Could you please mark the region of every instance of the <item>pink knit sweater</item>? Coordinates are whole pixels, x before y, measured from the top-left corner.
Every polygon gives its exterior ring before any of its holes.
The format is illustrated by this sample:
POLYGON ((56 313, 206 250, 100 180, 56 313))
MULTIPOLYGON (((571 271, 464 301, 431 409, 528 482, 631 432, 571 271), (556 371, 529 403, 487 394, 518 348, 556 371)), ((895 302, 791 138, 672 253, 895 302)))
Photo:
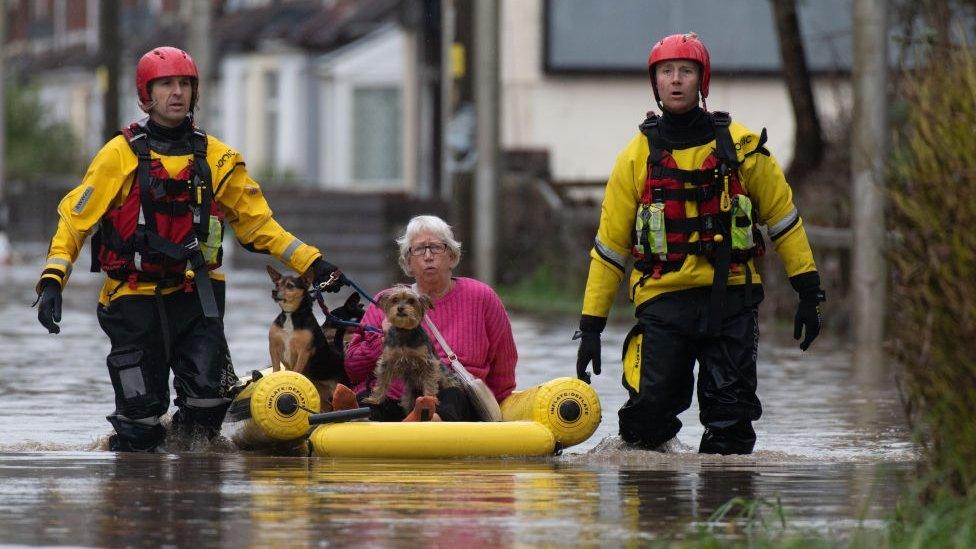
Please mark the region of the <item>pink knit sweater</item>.
MULTIPOLYGON (((434 306, 427 314, 467 370, 484 381, 500 402, 515 389, 515 369, 517 354, 509 318, 499 298, 489 286, 473 279, 457 277, 453 288, 445 295, 433 302, 434 306)), ((363 332, 353 335, 346 350, 345 370, 358 393, 375 383, 373 371, 382 351, 383 334, 374 332, 363 332)), ((371 304, 363 317, 362 324, 380 327, 383 320, 382 310, 371 304)), ((398 399, 402 392, 402 384, 397 380, 387 395, 392 399, 398 399)), ((434 336, 431 340, 441 361, 446 364, 450 362, 434 336)))

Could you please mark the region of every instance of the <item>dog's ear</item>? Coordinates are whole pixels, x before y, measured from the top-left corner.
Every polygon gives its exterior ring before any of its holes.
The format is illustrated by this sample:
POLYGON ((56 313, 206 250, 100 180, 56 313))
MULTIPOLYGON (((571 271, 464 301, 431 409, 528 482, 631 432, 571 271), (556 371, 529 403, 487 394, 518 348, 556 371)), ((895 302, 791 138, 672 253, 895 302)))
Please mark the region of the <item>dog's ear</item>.
POLYGON ((389 308, 390 302, 394 293, 396 293, 392 291, 382 293, 377 301, 378 306, 381 310, 385 311, 389 308))
POLYGON ((282 276, 281 274, 270 265, 267 265, 266 268, 269 275, 273 283, 277 284, 282 276))
POLYGON ((350 316, 350 319, 360 320, 363 316, 365 312, 365 308, 358 293, 353 292, 346 301, 343 306, 350 316))
POLYGON ((425 294, 420 294, 420 303, 422 304, 424 312, 431 310, 434 308, 432 301, 429 296, 425 294))

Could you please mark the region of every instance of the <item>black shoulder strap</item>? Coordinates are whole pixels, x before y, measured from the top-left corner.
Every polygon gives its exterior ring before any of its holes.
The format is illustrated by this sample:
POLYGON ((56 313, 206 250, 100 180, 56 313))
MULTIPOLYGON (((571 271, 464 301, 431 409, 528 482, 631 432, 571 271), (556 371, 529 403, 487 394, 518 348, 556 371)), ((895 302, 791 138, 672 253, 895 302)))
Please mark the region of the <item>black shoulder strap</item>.
POLYGON ((213 198, 212 175, 207 159, 207 134, 201 130, 194 128, 191 138, 194 160, 193 191, 195 195, 192 199, 197 202, 199 212, 196 227, 196 232, 201 240, 207 241, 209 233, 209 221, 210 205, 213 198))
POLYGON ((140 199, 141 213, 138 221, 137 232, 144 229, 156 233, 156 227, 153 203, 151 196, 151 158, 148 140, 148 135, 143 127, 135 122, 122 130, 122 134, 126 138, 131 149, 137 158, 136 176, 140 187, 140 199))
POLYGON ((639 125, 639 129, 645 136, 648 142, 649 150, 649 163, 652 165, 658 165, 661 161, 663 157, 662 148, 662 141, 660 137, 660 128, 659 130, 660 117, 652 111, 649 111, 645 120, 639 125))
POLYGON ((710 113, 715 131, 716 147, 716 155, 723 161, 733 167, 737 167, 739 163, 729 128, 732 119, 728 112, 716 111, 710 113))

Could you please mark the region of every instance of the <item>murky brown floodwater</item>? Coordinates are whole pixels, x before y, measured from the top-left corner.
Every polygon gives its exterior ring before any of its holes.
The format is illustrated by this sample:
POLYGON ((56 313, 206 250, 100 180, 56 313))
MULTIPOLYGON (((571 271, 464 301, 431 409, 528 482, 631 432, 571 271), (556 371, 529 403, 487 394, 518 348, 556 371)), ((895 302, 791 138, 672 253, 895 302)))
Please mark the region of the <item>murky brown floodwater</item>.
MULTIPOLYGON (((818 340, 813 354, 766 343, 760 354, 760 394, 765 406, 755 455, 734 457, 699 456, 694 451, 702 431, 695 406, 681 417, 685 424, 676 453, 662 454, 621 449, 616 437, 616 411, 623 402, 617 349, 628 326, 610 327, 604 342, 604 374, 593 379, 603 405, 603 424, 589 441, 550 459, 431 462, 389 462, 244 455, 221 447, 175 455, 118 455, 100 450, 111 427, 103 419, 112 409, 112 391, 103 362, 109 345, 93 315, 98 278, 78 270, 66 295, 61 335, 46 335, 30 308, 37 266, 0 268, 0 544, 101 546, 178 544, 281 543, 298 546, 364 542, 379 546, 463 543, 497 545, 587 543, 612 546, 636 544, 700 524, 734 496, 781 502, 792 527, 842 535, 860 526, 876 528, 891 511, 911 472, 915 456, 903 424, 896 392, 889 384, 863 384, 851 371, 846 353, 818 340)), ((238 373, 262 366, 267 359, 266 327, 276 314, 261 273, 230 273, 227 331, 238 373)), ((576 319, 513 318, 520 355, 518 383, 521 388, 574 372, 575 348, 568 340, 576 319)), ((765 517, 775 523, 772 509, 765 517)))

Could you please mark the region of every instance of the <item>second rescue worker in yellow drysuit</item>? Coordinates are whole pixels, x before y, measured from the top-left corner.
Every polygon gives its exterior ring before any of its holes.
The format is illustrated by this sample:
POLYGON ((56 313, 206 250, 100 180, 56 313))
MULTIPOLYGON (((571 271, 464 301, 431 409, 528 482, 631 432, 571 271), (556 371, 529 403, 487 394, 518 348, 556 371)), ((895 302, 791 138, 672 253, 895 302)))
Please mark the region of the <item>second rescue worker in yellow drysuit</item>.
POLYGON ((756 395, 757 307, 764 294, 752 258, 763 253, 762 237, 754 225, 765 225, 800 300, 793 337, 806 333, 801 348, 805 351, 821 329, 819 303, 825 299, 810 247, 784 174, 765 146, 765 131, 757 136, 724 113, 711 113, 698 106, 699 91, 703 102, 708 94, 710 67, 708 51, 695 34, 667 36, 653 47, 648 63, 653 91, 664 116, 649 114, 638 133, 618 156, 606 188, 599 227, 591 258, 579 331, 578 376, 588 382, 587 366, 592 361, 596 375, 600 373, 600 336, 630 255, 636 265, 628 285, 639 322, 627 339, 640 336, 639 359, 625 362, 623 383, 630 397, 619 413, 619 431, 624 442, 654 450, 675 436, 682 425, 677 416, 689 407, 694 384, 693 367, 699 363, 698 392, 701 421, 706 428, 698 450, 704 453, 749 454, 757 438, 751 424, 761 416, 761 405, 756 395))
POLYGON ((187 52, 171 47, 159 47, 145 54, 136 67, 136 83, 141 105, 150 117, 126 128, 97 153, 80 185, 68 193, 58 206, 59 221, 37 289, 39 295, 38 320, 52 333, 60 332, 61 296, 86 237, 93 233, 93 270, 99 267, 107 273, 99 298, 98 320, 113 344, 107 362, 115 394, 116 410, 107 418, 117 432, 108 440, 111 451, 155 451, 167 433, 159 423, 169 406, 169 369, 173 369, 177 409, 172 427, 185 435, 199 432, 211 438, 217 434, 230 401, 222 390, 234 376, 223 328, 224 276, 213 270, 220 266, 223 221, 229 222, 241 244, 250 250, 272 255, 297 272, 313 271, 315 283, 327 291, 337 291, 343 278, 336 268, 322 258, 320 252, 283 229, 275 220, 258 184, 249 177, 241 155, 214 137, 206 135, 192 125, 192 111, 197 99, 197 68, 187 52))

